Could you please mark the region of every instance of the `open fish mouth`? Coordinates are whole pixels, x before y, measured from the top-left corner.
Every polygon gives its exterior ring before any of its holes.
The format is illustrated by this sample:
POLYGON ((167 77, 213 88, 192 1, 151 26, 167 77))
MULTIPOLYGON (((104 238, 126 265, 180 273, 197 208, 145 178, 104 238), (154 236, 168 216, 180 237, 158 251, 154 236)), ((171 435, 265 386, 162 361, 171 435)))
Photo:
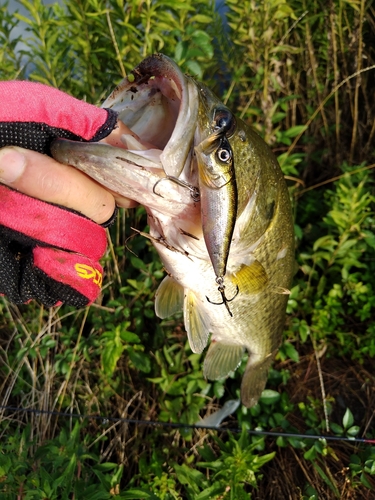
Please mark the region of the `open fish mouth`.
POLYGON ((190 175, 193 150, 194 136, 196 129, 198 110, 198 88, 192 80, 184 75, 176 64, 169 58, 161 54, 155 54, 142 61, 118 87, 111 93, 102 106, 116 111, 120 120, 129 128, 130 133, 122 135, 121 139, 126 149, 143 157, 148 158, 161 166, 167 176, 178 178, 190 175))
POLYGON ((164 213, 179 214, 190 207, 197 199, 197 170, 195 166, 194 145, 201 140, 197 125, 199 102, 199 90, 196 83, 190 78, 184 75, 176 64, 166 56, 157 53, 143 60, 113 91, 101 106, 117 112, 119 120, 123 123, 125 132, 121 136, 121 148, 103 143, 87 143, 58 139, 51 144, 52 155, 57 161, 76 167, 107 188, 152 209, 163 209, 164 213), (166 177, 177 179, 181 184, 158 181, 166 177), (160 196, 166 201, 161 205, 160 196))

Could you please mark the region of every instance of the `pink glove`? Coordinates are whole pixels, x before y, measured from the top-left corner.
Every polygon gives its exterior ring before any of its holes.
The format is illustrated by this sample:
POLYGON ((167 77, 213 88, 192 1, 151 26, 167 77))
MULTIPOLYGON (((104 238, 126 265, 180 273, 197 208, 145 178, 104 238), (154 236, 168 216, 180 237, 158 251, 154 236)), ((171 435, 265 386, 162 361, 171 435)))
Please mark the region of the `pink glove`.
MULTIPOLYGON (((0 294, 6 295, 10 301, 18 304, 37 299, 47 307, 60 303, 66 303, 80 308, 95 300, 100 291, 103 270, 98 261, 106 250, 106 236, 104 228, 77 212, 27 196, 0 184, 0 294)), ((101 109, 73 98, 51 87, 31 82, 11 81, 0 83, 0 147, 17 146, 50 155, 50 144, 55 138, 62 137, 80 141, 98 141, 110 134, 117 124, 117 114, 111 110, 101 109)))

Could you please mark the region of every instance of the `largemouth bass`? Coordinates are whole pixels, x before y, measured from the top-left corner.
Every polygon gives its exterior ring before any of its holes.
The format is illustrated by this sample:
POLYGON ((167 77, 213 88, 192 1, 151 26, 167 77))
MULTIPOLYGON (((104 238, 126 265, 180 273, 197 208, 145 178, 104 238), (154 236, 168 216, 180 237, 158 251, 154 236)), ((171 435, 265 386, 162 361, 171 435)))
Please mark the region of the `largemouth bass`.
POLYGON ((145 206, 150 228, 149 237, 159 253, 167 274, 156 292, 155 309, 159 318, 165 318, 183 309, 185 326, 192 351, 200 354, 210 344, 203 366, 204 377, 213 380, 224 377, 238 367, 247 351, 248 359, 241 386, 241 400, 248 408, 256 404, 266 383, 269 368, 281 342, 288 291, 291 284, 294 256, 294 235, 288 191, 280 168, 270 149, 255 131, 231 113, 204 85, 183 74, 175 63, 161 53, 147 58, 112 92, 102 106, 116 110, 129 131, 122 136, 124 150, 104 144, 88 144, 57 140, 51 152, 58 161, 75 166, 108 188, 145 206))

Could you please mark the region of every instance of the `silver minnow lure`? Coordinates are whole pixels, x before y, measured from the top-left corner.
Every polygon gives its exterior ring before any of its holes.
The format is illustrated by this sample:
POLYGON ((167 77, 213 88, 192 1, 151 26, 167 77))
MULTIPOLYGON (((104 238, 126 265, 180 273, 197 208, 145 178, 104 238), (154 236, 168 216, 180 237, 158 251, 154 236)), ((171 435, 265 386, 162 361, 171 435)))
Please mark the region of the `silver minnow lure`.
POLYGON ((235 295, 230 299, 226 298, 224 280, 232 237, 237 215, 237 189, 235 173, 233 152, 228 139, 228 135, 232 134, 235 126, 235 119, 229 110, 218 108, 215 112, 213 123, 214 131, 195 148, 198 166, 198 173, 201 207, 202 226, 204 238, 216 277, 217 282, 222 299, 220 303, 213 302, 207 297, 210 302, 216 305, 224 304, 232 317, 228 303, 234 299, 235 295))

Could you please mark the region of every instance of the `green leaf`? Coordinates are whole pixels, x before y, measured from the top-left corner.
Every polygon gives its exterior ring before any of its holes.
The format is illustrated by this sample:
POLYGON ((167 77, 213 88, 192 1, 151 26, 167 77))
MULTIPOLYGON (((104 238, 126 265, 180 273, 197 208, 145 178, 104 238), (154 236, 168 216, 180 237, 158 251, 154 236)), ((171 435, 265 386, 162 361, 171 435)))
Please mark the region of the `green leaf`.
POLYGON ((128 490, 125 490, 127 491, 121 493, 121 499, 130 500, 160 500, 159 497, 158 497, 149 491, 145 489, 139 488, 132 488, 128 490))
POLYGON ((370 460, 366 460, 365 465, 365 471, 373 475, 375 474, 375 460, 371 459, 370 460))
POLYGON ((288 446, 288 442, 285 437, 281 436, 279 436, 276 441, 277 446, 284 448, 288 446))
POLYGON ((353 437, 357 436, 360 430, 360 427, 358 426, 353 426, 348 429, 347 429, 346 433, 348 436, 353 437))
POLYGON ((103 471, 109 471, 114 469, 119 466, 117 465, 119 464, 109 462, 105 462, 94 466, 93 468, 96 470, 103 471))
POLYGON ((301 340, 303 343, 306 342, 307 339, 310 334, 310 329, 308 325, 305 320, 303 320, 300 322, 299 329, 299 333, 301 340))
POLYGON ((313 246, 313 251, 315 252, 320 248, 329 250, 333 252, 334 249, 337 245, 337 243, 332 235, 326 235, 317 239, 315 242, 313 246))
POLYGON ((314 460, 317 456, 317 452, 314 446, 311 447, 311 448, 304 453, 304 455, 303 455, 306 460, 314 460))
POLYGON ((292 360, 297 363, 299 362, 299 356, 298 352, 293 345, 288 342, 284 342, 283 348, 286 355, 292 360))
POLYGON ((298 125, 293 127, 292 127, 284 132, 284 134, 286 137, 293 138, 297 136, 301 133, 305 131, 308 128, 304 125, 298 125))
POLYGON ((136 344, 140 343, 140 339, 138 335, 132 332, 130 332, 126 330, 121 330, 120 337, 123 342, 128 343, 132 343, 136 344))
POLYGON ((344 414, 342 422, 344 429, 347 429, 352 426, 354 422, 354 418, 349 408, 347 408, 345 414, 344 414))
POLYGON ((112 376, 115 370, 117 363, 121 356, 125 348, 125 346, 121 344, 116 340, 108 340, 105 345, 101 357, 102 365, 104 373, 109 376, 112 376))
POLYGON ((202 78, 203 72, 200 64, 196 61, 192 60, 189 60, 185 63, 190 73, 191 71, 192 75, 199 77, 197 78, 202 78))
POLYGON ((199 494, 201 490, 201 486, 203 486, 207 482, 203 473, 192 468, 183 463, 181 466, 175 463, 174 468, 176 472, 177 477, 181 484, 192 486, 191 487, 195 494, 199 494))
POLYGON ((367 478, 365 473, 363 472, 360 477, 360 480, 363 485, 367 488, 371 490, 373 490, 372 484, 371 484, 367 478))
POLYGON ((217 498, 217 495, 220 495, 223 491, 223 489, 220 483, 216 482, 211 486, 210 486, 202 491, 200 494, 195 497, 194 496, 194 500, 210 500, 214 498, 217 498))
POLYGON ((331 430, 336 434, 341 435, 344 433, 344 429, 339 425, 333 422, 331 422, 330 425, 331 430))
POLYGON ((137 369, 142 371, 148 374, 151 370, 151 364, 149 355, 146 354, 140 351, 137 351, 129 347, 128 352, 129 356, 132 362, 137 369))
POLYGON ((186 42, 183 42, 181 41, 177 43, 175 50, 174 58, 176 62, 180 63, 186 56, 188 47, 186 42))
POLYGON ((219 381, 215 381, 213 385, 214 392, 215 396, 219 399, 223 396, 225 392, 225 388, 223 383, 219 381))
POLYGON ((137 257, 136 257, 132 255, 131 256, 130 258, 131 264, 134 268, 139 269, 146 270, 147 268, 147 267, 143 261, 137 257))
POLYGON ((212 18, 206 15, 202 14, 197 14, 191 18, 190 21, 190 22, 194 22, 194 21, 207 24, 212 22, 213 20, 212 18))
POLYGON ((259 401, 267 405, 270 405, 280 400, 280 394, 276 391, 269 389, 268 389, 263 390, 263 391, 259 401))

